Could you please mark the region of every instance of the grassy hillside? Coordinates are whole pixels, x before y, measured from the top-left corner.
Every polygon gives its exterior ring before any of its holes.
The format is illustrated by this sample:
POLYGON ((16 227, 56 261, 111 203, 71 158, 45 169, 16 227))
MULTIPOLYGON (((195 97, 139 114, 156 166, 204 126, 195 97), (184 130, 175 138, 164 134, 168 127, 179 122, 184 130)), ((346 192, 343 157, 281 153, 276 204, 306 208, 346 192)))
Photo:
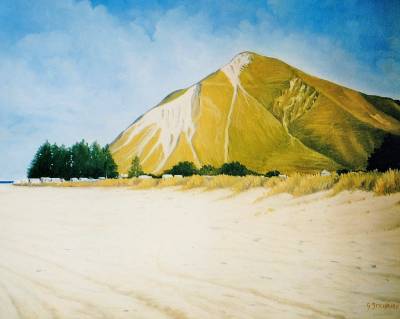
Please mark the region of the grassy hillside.
POLYGON ((395 100, 367 95, 309 75, 279 60, 245 52, 235 57, 230 63, 192 87, 174 92, 168 96, 157 106, 136 121, 113 142, 110 148, 121 173, 126 173, 133 157, 138 155, 146 172, 159 173, 184 160, 192 161, 198 166, 206 164, 217 166, 229 161, 239 161, 254 171, 263 172, 276 169, 283 172, 311 172, 323 169, 335 170, 340 168, 365 169, 368 164, 368 159, 382 144, 386 136, 400 136, 400 105, 395 100), (180 123, 186 123, 178 133, 174 127, 180 123), (158 119, 149 122, 148 118, 158 119))

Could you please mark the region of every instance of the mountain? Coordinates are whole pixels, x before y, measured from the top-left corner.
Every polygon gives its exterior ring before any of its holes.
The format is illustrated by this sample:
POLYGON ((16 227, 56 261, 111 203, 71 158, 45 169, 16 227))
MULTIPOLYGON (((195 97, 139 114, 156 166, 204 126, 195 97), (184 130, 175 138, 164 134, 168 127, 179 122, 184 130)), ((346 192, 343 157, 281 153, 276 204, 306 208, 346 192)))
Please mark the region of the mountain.
POLYGON ((138 155, 145 172, 160 173, 182 160, 192 161, 198 166, 209 164, 217 167, 225 162, 238 161, 255 171, 262 172, 277 170, 284 172, 299 171, 307 172, 325 169, 334 170, 342 168, 363 169, 367 166, 369 156, 382 145, 386 135, 400 136, 400 104, 395 100, 365 94, 307 74, 277 59, 263 56, 250 52, 243 52, 234 57, 231 62, 192 86, 171 93, 156 106, 140 117, 117 137, 109 147, 121 173, 127 173, 133 156, 138 155))

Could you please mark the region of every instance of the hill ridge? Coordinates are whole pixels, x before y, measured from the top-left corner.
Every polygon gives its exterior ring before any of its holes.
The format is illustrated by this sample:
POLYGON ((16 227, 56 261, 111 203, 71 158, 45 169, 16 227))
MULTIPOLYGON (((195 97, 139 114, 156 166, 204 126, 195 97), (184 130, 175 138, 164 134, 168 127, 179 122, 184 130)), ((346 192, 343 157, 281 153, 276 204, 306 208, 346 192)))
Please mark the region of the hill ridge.
POLYGON ((165 97, 161 102, 138 118, 111 143, 110 148, 122 174, 128 170, 131 159, 137 155, 146 171, 158 174, 178 161, 189 160, 200 166, 206 164, 218 166, 225 162, 237 160, 254 170, 262 172, 274 169, 285 171, 314 171, 324 168, 333 170, 341 168, 362 169, 366 167, 368 158, 382 143, 385 135, 390 134, 400 135, 400 107, 394 100, 378 97, 372 97, 336 84, 307 74, 275 58, 265 57, 253 52, 245 51, 234 56, 226 65, 189 87, 175 91, 165 97))

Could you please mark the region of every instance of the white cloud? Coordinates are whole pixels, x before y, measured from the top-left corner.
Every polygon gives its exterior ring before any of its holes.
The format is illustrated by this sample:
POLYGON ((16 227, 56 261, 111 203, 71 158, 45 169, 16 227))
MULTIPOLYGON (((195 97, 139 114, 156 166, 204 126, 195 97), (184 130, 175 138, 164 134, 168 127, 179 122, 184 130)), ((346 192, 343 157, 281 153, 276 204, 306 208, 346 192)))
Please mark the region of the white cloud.
MULTIPOLYGON (((191 85, 229 61, 238 52, 250 50, 280 58, 311 73, 357 88, 376 93, 390 94, 394 92, 374 90, 381 81, 365 66, 356 61, 351 55, 329 39, 301 33, 286 33, 277 26, 266 13, 259 12, 259 24, 242 21, 236 28, 217 33, 213 31, 208 16, 202 12, 189 16, 182 7, 153 15, 153 34, 148 34, 149 26, 143 24, 144 16, 132 21, 122 22, 108 13, 104 7, 91 7, 88 2, 59 1, 47 3, 48 8, 43 21, 48 27, 40 33, 29 34, 16 42, 12 48, 0 54, 0 113, 8 115, 1 117, 0 145, 2 177, 22 176, 35 150, 46 138, 53 142, 69 144, 82 138, 103 143, 111 142, 116 135, 137 117, 160 101, 164 96, 174 90, 191 85)), ((396 69, 389 58, 379 64, 383 68, 396 69)), ((41 17, 38 9, 36 17, 39 21, 41 17)))

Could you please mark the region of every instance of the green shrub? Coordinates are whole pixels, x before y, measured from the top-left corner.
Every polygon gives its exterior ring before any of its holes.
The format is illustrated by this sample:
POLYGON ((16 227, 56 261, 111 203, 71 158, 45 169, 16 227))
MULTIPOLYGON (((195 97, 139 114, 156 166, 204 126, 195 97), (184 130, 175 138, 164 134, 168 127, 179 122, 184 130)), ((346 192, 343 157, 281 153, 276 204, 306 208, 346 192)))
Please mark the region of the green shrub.
POLYGON ((265 177, 270 177, 268 178, 272 177, 275 177, 280 175, 280 172, 276 170, 272 170, 274 171, 270 171, 265 174, 265 177))
POLYGON ((244 176, 248 174, 249 172, 249 170, 244 165, 239 162, 232 162, 228 163, 224 163, 219 170, 219 173, 225 175, 240 176, 244 176))
POLYGON ((187 161, 182 161, 184 162, 180 162, 172 167, 171 169, 165 172, 166 173, 174 175, 191 176, 197 173, 197 169, 194 164, 194 163, 187 161))
POLYGON ((217 175, 219 170, 211 165, 203 165, 200 169, 198 173, 201 175, 217 175))

